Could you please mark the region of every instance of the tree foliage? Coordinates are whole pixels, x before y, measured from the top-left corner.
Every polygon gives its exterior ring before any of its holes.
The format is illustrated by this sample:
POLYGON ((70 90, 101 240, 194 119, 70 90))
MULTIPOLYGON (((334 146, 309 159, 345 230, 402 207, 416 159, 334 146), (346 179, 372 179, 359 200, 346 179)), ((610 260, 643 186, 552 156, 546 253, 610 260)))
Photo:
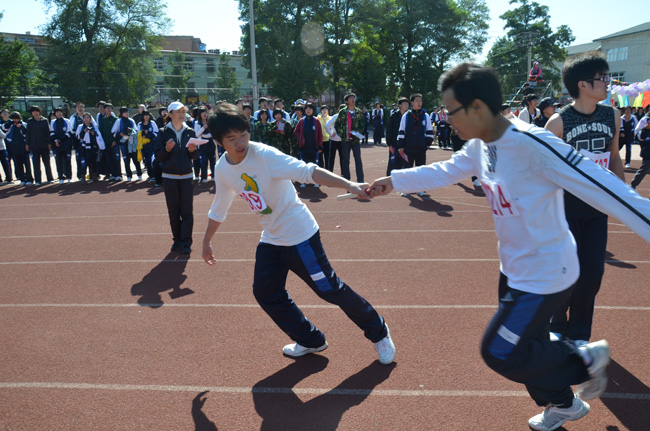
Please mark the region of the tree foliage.
MULTIPOLYGON (((17 40, 10 43, 0 42, 0 78, 0 106, 7 106, 14 100, 14 96, 34 93, 34 89, 42 80, 42 73, 37 67, 38 62, 36 55, 33 50, 21 41, 17 40)), ((3 13, 0 13, 0 21, 2 18, 3 13)))
POLYGON ((520 6, 506 12, 499 17, 505 21, 506 35, 498 39, 489 52, 486 63, 497 70, 501 76, 503 89, 506 95, 516 90, 520 86, 522 81, 526 81, 529 72, 528 65, 528 52, 530 44, 532 55, 532 61, 538 61, 543 69, 543 79, 547 82, 552 82, 554 88, 561 89, 561 80, 560 71, 556 64, 560 64, 565 60, 567 53, 566 48, 575 38, 568 26, 562 25, 554 32, 550 25, 549 7, 536 2, 527 0, 509 0, 511 4, 520 6))
POLYGON ((115 104, 131 103, 143 100, 152 93, 155 73, 152 60, 162 40, 160 35, 169 22, 165 14, 165 4, 155 0, 44 0, 44 4, 57 9, 45 27, 44 34, 49 37, 50 48, 44 64, 55 77, 61 94, 72 100, 82 100, 89 103, 110 97, 115 104))
MULTIPOLYGON (((371 103, 376 100, 393 101, 398 96, 420 91, 431 105, 438 96, 436 87, 438 78, 443 71, 455 62, 466 59, 480 52, 486 40, 488 16, 488 10, 484 0, 268 0, 255 2, 255 29, 259 81, 270 85, 275 94, 290 100, 297 96, 315 96, 324 88, 332 90, 338 103, 346 91, 355 91, 360 103, 371 103), (305 24, 319 26, 324 39, 320 50, 305 49, 305 24)), ((250 66, 249 30, 245 24, 243 44, 245 59, 250 66)), ((241 21, 248 22, 248 1, 240 0, 241 21)))
POLYGON ((192 78, 193 74, 186 70, 186 59, 184 54, 177 49, 174 53, 170 54, 166 59, 166 67, 164 71, 163 81, 167 87, 171 88, 172 94, 176 93, 175 99, 184 101, 187 94, 187 88, 189 80, 192 78))
POLYGON ((215 86, 220 90, 217 90, 216 95, 217 99, 224 100, 234 100, 239 97, 238 90, 241 85, 241 81, 237 80, 236 72, 231 68, 229 62, 231 57, 225 53, 221 53, 219 57, 219 62, 217 70, 217 74, 215 80, 215 86))

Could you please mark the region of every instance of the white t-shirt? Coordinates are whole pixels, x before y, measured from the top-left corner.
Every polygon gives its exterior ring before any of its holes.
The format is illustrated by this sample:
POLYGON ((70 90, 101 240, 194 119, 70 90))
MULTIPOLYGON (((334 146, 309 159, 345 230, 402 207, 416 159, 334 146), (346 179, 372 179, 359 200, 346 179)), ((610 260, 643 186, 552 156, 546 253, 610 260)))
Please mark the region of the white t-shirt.
POLYGON ((508 278, 509 287, 534 294, 551 294, 565 290, 578 279, 579 267, 575 242, 566 222, 563 199, 563 188, 598 209, 617 218, 650 243, 650 200, 643 198, 612 173, 586 158, 548 131, 515 119, 512 126, 497 140, 488 144, 473 138, 448 161, 391 172, 394 189, 398 192, 412 192, 452 185, 472 175, 478 176, 491 208, 498 239, 498 249, 502 271, 508 278))
POLYGON ((308 208, 298 197, 292 181, 303 183, 314 183, 312 174, 317 165, 311 163, 307 164, 272 147, 250 141, 246 156, 240 163, 233 165, 228 162, 226 157, 221 157, 215 167, 215 197, 209 213, 210 218, 219 222, 223 222, 233 201, 238 195, 247 202, 251 210, 259 215, 259 220, 264 229, 261 236, 261 242, 282 246, 291 246, 296 245, 308 239, 318 231, 319 226, 308 208))

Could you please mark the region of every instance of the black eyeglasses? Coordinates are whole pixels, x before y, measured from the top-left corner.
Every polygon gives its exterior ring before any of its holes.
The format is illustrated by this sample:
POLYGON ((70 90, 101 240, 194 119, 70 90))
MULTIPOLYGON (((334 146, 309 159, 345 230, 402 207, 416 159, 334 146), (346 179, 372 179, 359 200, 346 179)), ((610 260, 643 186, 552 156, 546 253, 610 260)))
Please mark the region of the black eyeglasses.
POLYGON ((609 75, 604 75, 598 78, 587 79, 585 80, 586 82, 601 81, 606 84, 610 82, 611 80, 611 76, 609 75))
POLYGON ((468 104, 464 105, 463 105, 451 111, 449 111, 445 106, 445 110, 446 112, 448 117, 450 117, 452 116, 461 110, 470 105, 468 104))

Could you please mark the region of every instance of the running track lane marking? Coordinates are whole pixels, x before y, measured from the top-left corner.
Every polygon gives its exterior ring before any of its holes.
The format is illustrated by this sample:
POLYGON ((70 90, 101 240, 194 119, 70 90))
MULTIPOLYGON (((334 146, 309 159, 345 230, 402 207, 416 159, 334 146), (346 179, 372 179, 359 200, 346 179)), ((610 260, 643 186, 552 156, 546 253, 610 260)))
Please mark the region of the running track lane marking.
MULTIPOLYGON (((0 308, 30 308, 49 307, 90 308, 94 307, 99 308, 121 308, 162 307, 160 303, 145 304, 127 303, 100 304, 86 303, 32 303, 30 304, 0 304, 0 308)), ((421 310, 444 309, 496 309, 497 305, 483 305, 477 304, 459 305, 377 305, 373 308, 380 309, 417 309, 421 310)), ((165 307, 188 308, 259 308, 259 304, 207 304, 187 303, 185 304, 164 304, 165 307)), ((650 311, 650 307, 636 306, 596 306, 595 308, 600 310, 629 311, 650 311)), ((325 304, 315 304, 311 305, 301 305, 301 308, 310 309, 338 309, 339 307, 335 305, 325 304)))
MULTIPOLYGON (((163 259, 164 260, 152 259, 145 260, 139 259, 133 259, 131 260, 84 260, 62 261, 28 261, 6 262, 0 262, 0 265, 23 265, 46 264, 79 264, 116 263, 120 264, 129 263, 159 263, 163 262, 170 263, 205 263, 200 259, 175 260, 163 259)), ((358 263, 363 262, 367 263, 402 262, 499 262, 499 259, 485 258, 478 258, 474 259, 470 258, 443 258, 437 259, 433 258, 425 259, 420 259, 329 259, 330 262, 349 262, 358 263)), ((606 260, 605 263, 614 263, 643 264, 650 263, 650 261, 632 260, 606 260)), ((255 259, 214 259, 218 263, 255 262, 255 259)))
MULTIPOLYGON (((405 397, 529 397, 528 391, 482 391, 460 390, 390 390, 306 388, 256 387, 242 387, 163 385, 132 385, 44 382, 0 382, 0 389, 69 389, 102 390, 135 391, 191 392, 198 393, 207 391, 217 393, 243 394, 254 393, 279 394, 330 395, 357 396, 382 396, 405 397)), ((650 400, 650 394, 626 393, 609 393, 605 392, 600 398, 639 400, 650 400)))
MULTIPOLYGON (((463 229, 415 230, 343 230, 337 229, 335 230, 320 230, 321 233, 413 233, 495 233, 494 229, 463 229)), ((82 237, 96 237, 119 236, 153 236, 164 235, 168 236, 170 232, 161 232, 159 233, 153 232, 151 233, 114 233, 92 234, 81 234, 73 233, 69 234, 45 235, 28 235, 0 236, 0 239, 18 239, 51 238, 82 237)), ((254 231, 219 231, 219 235, 230 234, 253 234, 260 235, 259 229, 254 231)), ((634 234, 634 231, 611 231, 610 229, 609 234, 634 234)))

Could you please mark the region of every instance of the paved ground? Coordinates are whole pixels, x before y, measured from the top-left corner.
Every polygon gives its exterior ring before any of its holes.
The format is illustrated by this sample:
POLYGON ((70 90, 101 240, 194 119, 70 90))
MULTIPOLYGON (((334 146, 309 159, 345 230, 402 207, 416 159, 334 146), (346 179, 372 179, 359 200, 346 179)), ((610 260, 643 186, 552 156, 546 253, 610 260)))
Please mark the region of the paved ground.
MULTIPOLYGON (((481 362, 478 346, 484 328, 495 310, 498 267, 495 235, 487 200, 468 180, 433 192, 429 198, 391 196, 368 202, 333 199, 340 191, 327 188, 298 190, 320 224, 325 248, 339 275, 377 307, 389 323, 398 351, 395 365, 381 367, 370 344, 341 311, 321 301, 293 275, 287 284, 293 298, 328 336, 329 350, 295 361, 282 356, 281 347, 289 341, 257 306, 251 294, 252 264, 260 227, 243 202, 236 201, 213 243, 218 261, 216 269, 203 264, 197 246, 190 258, 168 252, 171 242, 162 190, 142 182, 0 187, 0 281, 0 364, 0 429, 13 430, 465 430, 527 430, 527 419, 539 411, 521 386, 496 375, 481 362)), ((650 422, 650 348, 647 331, 650 320, 650 246, 612 218, 610 225, 607 267, 595 317, 594 338, 608 338, 613 348, 610 384, 602 399, 591 402, 592 412, 581 421, 567 424, 565 430, 646 431, 650 422)), ((213 195, 211 184, 195 188, 195 244, 200 244, 213 195)), ((367 180, 384 174, 388 150, 376 146, 362 149, 367 180)), ((434 149, 428 153, 428 161, 448 159, 452 152, 434 149)), ((646 197, 650 191, 650 179, 638 188, 646 197)), ((635 169, 627 169, 628 182, 635 169)))

